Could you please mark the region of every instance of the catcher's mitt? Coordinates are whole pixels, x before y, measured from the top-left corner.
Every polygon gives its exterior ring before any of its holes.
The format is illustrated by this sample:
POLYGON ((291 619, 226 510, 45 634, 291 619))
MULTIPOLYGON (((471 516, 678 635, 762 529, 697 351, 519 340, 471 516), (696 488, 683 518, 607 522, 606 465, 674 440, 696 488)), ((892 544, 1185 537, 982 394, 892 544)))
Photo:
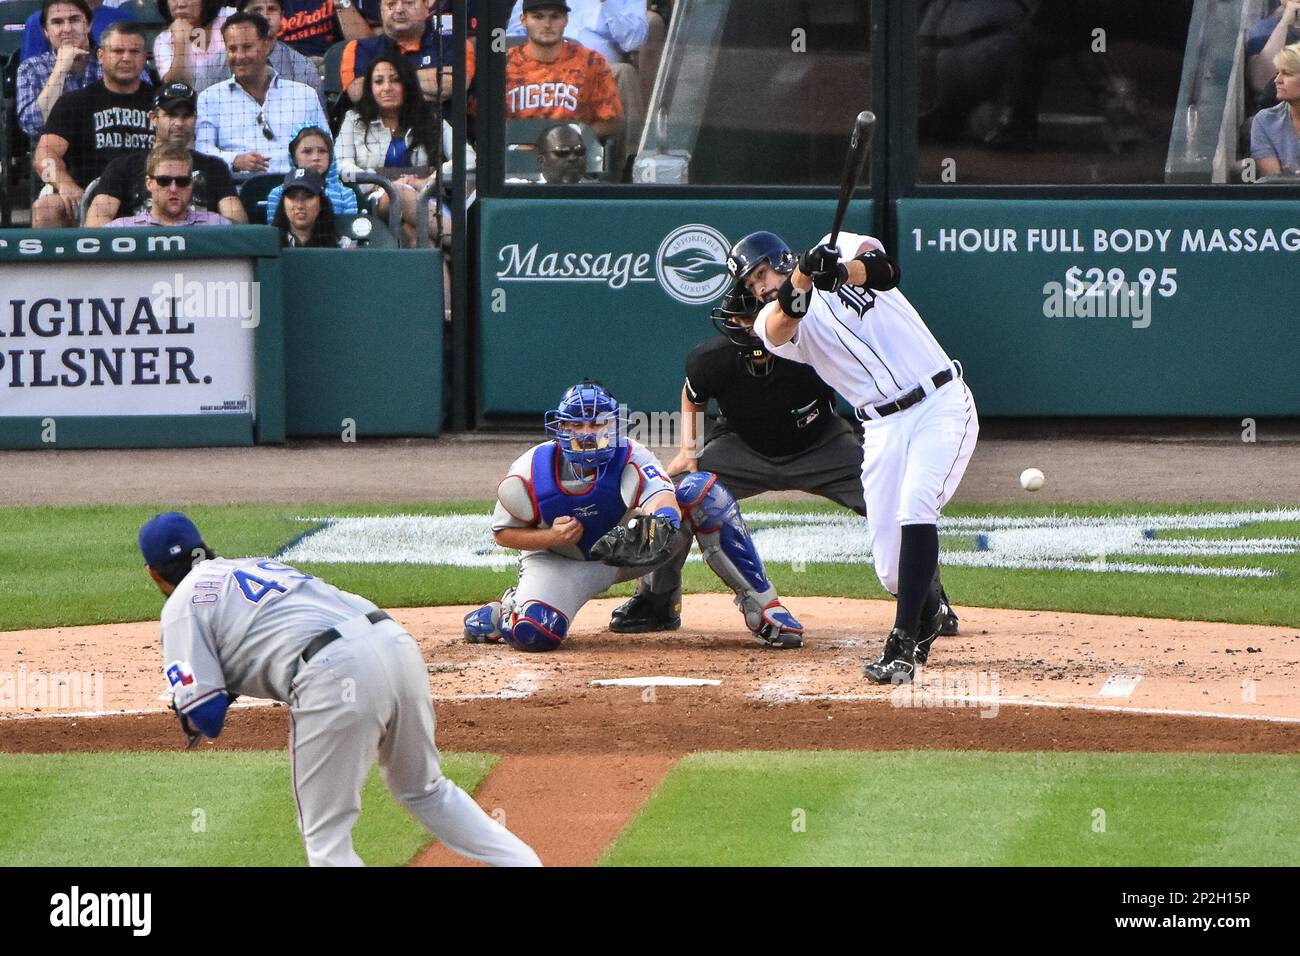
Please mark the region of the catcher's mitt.
POLYGON ((680 531, 679 527, 673 525, 666 517, 658 515, 637 515, 625 523, 617 525, 598 540, 592 547, 590 553, 592 557, 612 566, 627 567, 644 567, 660 563, 668 557, 680 531))

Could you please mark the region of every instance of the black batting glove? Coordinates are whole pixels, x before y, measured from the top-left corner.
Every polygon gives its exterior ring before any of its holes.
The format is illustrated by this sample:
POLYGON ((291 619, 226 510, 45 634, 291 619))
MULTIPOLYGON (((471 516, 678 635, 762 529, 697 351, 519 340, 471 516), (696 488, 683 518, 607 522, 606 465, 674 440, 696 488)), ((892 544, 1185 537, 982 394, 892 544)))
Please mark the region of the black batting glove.
POLYGON ((839 262, 840 252, 836 247, 828 245, 818 245, 808 250, 801 256, 799 266, 801 271, 811 278, 821 273, 833 272, 835 265, 839 262))
POLYGON ((836 263, 832 269, 814 274, 811 278, 815 288, 828 292, 835 292, 846 282, 848 275, 847 266, 842 263, 836 263))

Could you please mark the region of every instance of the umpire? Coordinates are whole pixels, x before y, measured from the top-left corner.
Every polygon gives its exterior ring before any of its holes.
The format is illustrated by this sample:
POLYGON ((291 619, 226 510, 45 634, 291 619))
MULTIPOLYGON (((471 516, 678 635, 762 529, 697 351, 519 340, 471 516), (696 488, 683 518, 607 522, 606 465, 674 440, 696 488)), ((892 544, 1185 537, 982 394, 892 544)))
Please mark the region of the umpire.
MULTIPOLYGON (((736 499, 745 499, 767 491, 802 491, 822 496, 865 517, 861 440, 851 425, 835 411, 835 391, 808 365, 773 356, 750 331, 762 305, 745 289, 730 290, 710 317, 721 334, 697 346, 688 356, 681 400, 681 448, 667 468, 671 476, 701 470, 713 472, 736 499), (701 445, 697 445, 697 428, 711 399, 717 402, 721 416, 713 421, 701 445)), ((609 629, 623 634, 670 630, 680 627, 681 572, 689 552, 687 548, 681 555, 640 580, 637 593, 613 612, 609 629)), ((941 634, 957 634, 957 618, 949 606, 941 634)))

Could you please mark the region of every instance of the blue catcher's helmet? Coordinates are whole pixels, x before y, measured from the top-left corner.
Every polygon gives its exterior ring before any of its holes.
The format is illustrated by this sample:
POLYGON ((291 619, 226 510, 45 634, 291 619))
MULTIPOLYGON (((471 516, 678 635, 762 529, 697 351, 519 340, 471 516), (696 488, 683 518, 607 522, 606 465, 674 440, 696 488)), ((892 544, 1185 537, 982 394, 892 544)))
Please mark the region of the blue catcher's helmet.
POLYGON ((563 458, 576 468, 586 471, 595 470, 598 478, 626 442, 625 429, 618 403, 604 386, 595 381, 585 380, 567 389, 556 408, 546 413, 544 421, 547 433, 557 441, 563 458), (595 431, 578 431, 573 428, 574 423, 593 423, 599 426, 595 431))
POLYGON ((727 256, 727 267, 732 279, 731 290, 744 290, 746 280, 760 264, 765 263, 776 272, 786 275, 792 273, 798 262, 798 256, 781 237, 771 232, 759 231, 744 236, 732 246, 727 256))

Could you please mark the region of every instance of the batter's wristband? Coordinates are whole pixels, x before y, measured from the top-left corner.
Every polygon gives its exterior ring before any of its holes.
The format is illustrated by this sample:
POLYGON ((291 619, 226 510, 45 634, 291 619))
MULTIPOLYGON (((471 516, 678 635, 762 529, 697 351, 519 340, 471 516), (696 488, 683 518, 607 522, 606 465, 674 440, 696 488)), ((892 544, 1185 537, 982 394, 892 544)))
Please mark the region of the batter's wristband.
POLYGON ((792 278, 788 277, 778 291, 777 300, 779 305, 783 312, 796 319, 801 318, 806 314, 809 304, 807 291, 798 290, 793 286, 792 278))
POLYGON ((653 516, 665 518, 675 528, 680 527, 680 515, 672 509, 666 506, 655 511, 653 516))
POLYGON ((866 278, 862 285, 866 288, 878 291, 887 291, 897 287, 901 279, 901 269, 892 258, 881 252, 873 251, 856 257, 864 266, 866 273, 866 278))

